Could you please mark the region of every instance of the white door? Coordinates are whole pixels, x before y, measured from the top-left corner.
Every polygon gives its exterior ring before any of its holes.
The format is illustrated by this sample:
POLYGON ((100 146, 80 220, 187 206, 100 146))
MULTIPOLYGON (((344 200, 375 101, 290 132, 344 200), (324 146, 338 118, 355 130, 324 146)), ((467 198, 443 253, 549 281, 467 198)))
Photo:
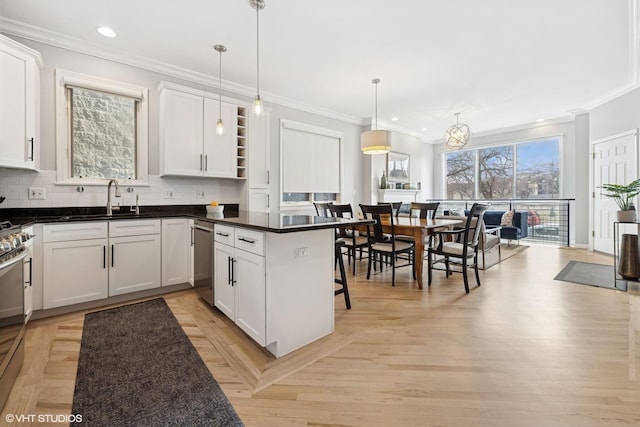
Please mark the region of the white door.
POLYGON ((619 209, 613 200, 602 195, 603 191, 600 187, 604 184, 627 184, 637 178, 637 132, 633 131, 594 142, 593 171, 593 189, 594 193, 593 214, 593 240, 594 250, 606 253, 613 254, 613 223, 616 219, 616 213, 619 209))

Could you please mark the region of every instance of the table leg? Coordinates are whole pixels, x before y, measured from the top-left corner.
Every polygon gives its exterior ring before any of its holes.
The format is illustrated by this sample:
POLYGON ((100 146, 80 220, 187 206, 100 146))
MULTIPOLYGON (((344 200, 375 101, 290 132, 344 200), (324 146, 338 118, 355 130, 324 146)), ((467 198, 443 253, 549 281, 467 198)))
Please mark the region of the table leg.
POLYGON ((419 289, 423 289, 423 279, 422 275, 423 271, 424 247, 424 237, 422 229, 416 227, 414 231, 415 253, 415 258, 414 260, 419 289))

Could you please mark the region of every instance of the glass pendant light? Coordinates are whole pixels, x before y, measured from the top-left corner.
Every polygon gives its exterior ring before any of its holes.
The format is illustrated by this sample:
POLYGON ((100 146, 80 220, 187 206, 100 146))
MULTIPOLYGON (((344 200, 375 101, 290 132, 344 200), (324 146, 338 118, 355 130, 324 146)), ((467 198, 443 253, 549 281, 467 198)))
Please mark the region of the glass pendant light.
POLYGON ((216 131, 219 136, 223 135, 225 131, 223 122, 222 117, 221 99, 222 83, 222 76, 221 72, 222 68, 221 64, 222 60, 222 53, 227 51, 226 46, 217 44, 213 47, 219 54, 219 118, 216 125, 216 131))
POLYGON ((256 33, 257 37, 256 50, 257 83, 257 93, 254 99, 254 112, 256 116, 260 116, 263 111, 263 104, 260 95, 260 69, 259 52, 260 48, 259 41, 260 34, 259 33, 259 11, 265 7, 265 3, 264 0, 250 0, 250 3, 253 8, 256 9, 256 33))

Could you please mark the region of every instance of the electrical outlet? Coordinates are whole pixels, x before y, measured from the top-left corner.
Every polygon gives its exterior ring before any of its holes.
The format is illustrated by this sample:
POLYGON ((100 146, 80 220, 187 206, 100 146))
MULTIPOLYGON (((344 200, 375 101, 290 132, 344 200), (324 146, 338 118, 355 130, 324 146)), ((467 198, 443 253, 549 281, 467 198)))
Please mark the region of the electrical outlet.
POLYGON ((204 199, 205 197, 205 191, 203 190, 196 190, 196 197, 199 199, 204 199))
POLYGON ((308 247, 303 247, 305 248, 296 248, 295 251, 295 258, 304 257, 308 256, 308 247))
POLYGON ((166 190, 164 196, 165 199, 171 199, 175 196, 174 195, 173 191, 169 190, 166 190))
POLYGON ((43 188, 30 187, 29 190, 28 198, 32 200, 45 200, 45 189, 43 188))

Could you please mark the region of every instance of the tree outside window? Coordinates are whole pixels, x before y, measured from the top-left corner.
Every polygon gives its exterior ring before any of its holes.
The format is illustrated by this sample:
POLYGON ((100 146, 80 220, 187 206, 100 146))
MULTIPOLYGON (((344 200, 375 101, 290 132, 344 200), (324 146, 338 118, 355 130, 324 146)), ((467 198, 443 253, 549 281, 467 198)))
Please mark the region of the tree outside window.
POLYGON ((501 146, 482 149, 479 150, 479 167, 480 171, 479 190, 479 197, 483 199, 504 199, 513 197, 513 146, 501 146))
POLYGON ((547 139, 461 151, 445 153, 446 169, 446 193, 448 199, 527 199, 560 198, 560 138, 553 137, 547 139), (478 183, 476 195, 476 182, 478 183))
POLYGON ((474 198, 475 190, 475 150, 451 152, 446 154, 446 173, 447 195, 447 199, 470 199, 474 198))

